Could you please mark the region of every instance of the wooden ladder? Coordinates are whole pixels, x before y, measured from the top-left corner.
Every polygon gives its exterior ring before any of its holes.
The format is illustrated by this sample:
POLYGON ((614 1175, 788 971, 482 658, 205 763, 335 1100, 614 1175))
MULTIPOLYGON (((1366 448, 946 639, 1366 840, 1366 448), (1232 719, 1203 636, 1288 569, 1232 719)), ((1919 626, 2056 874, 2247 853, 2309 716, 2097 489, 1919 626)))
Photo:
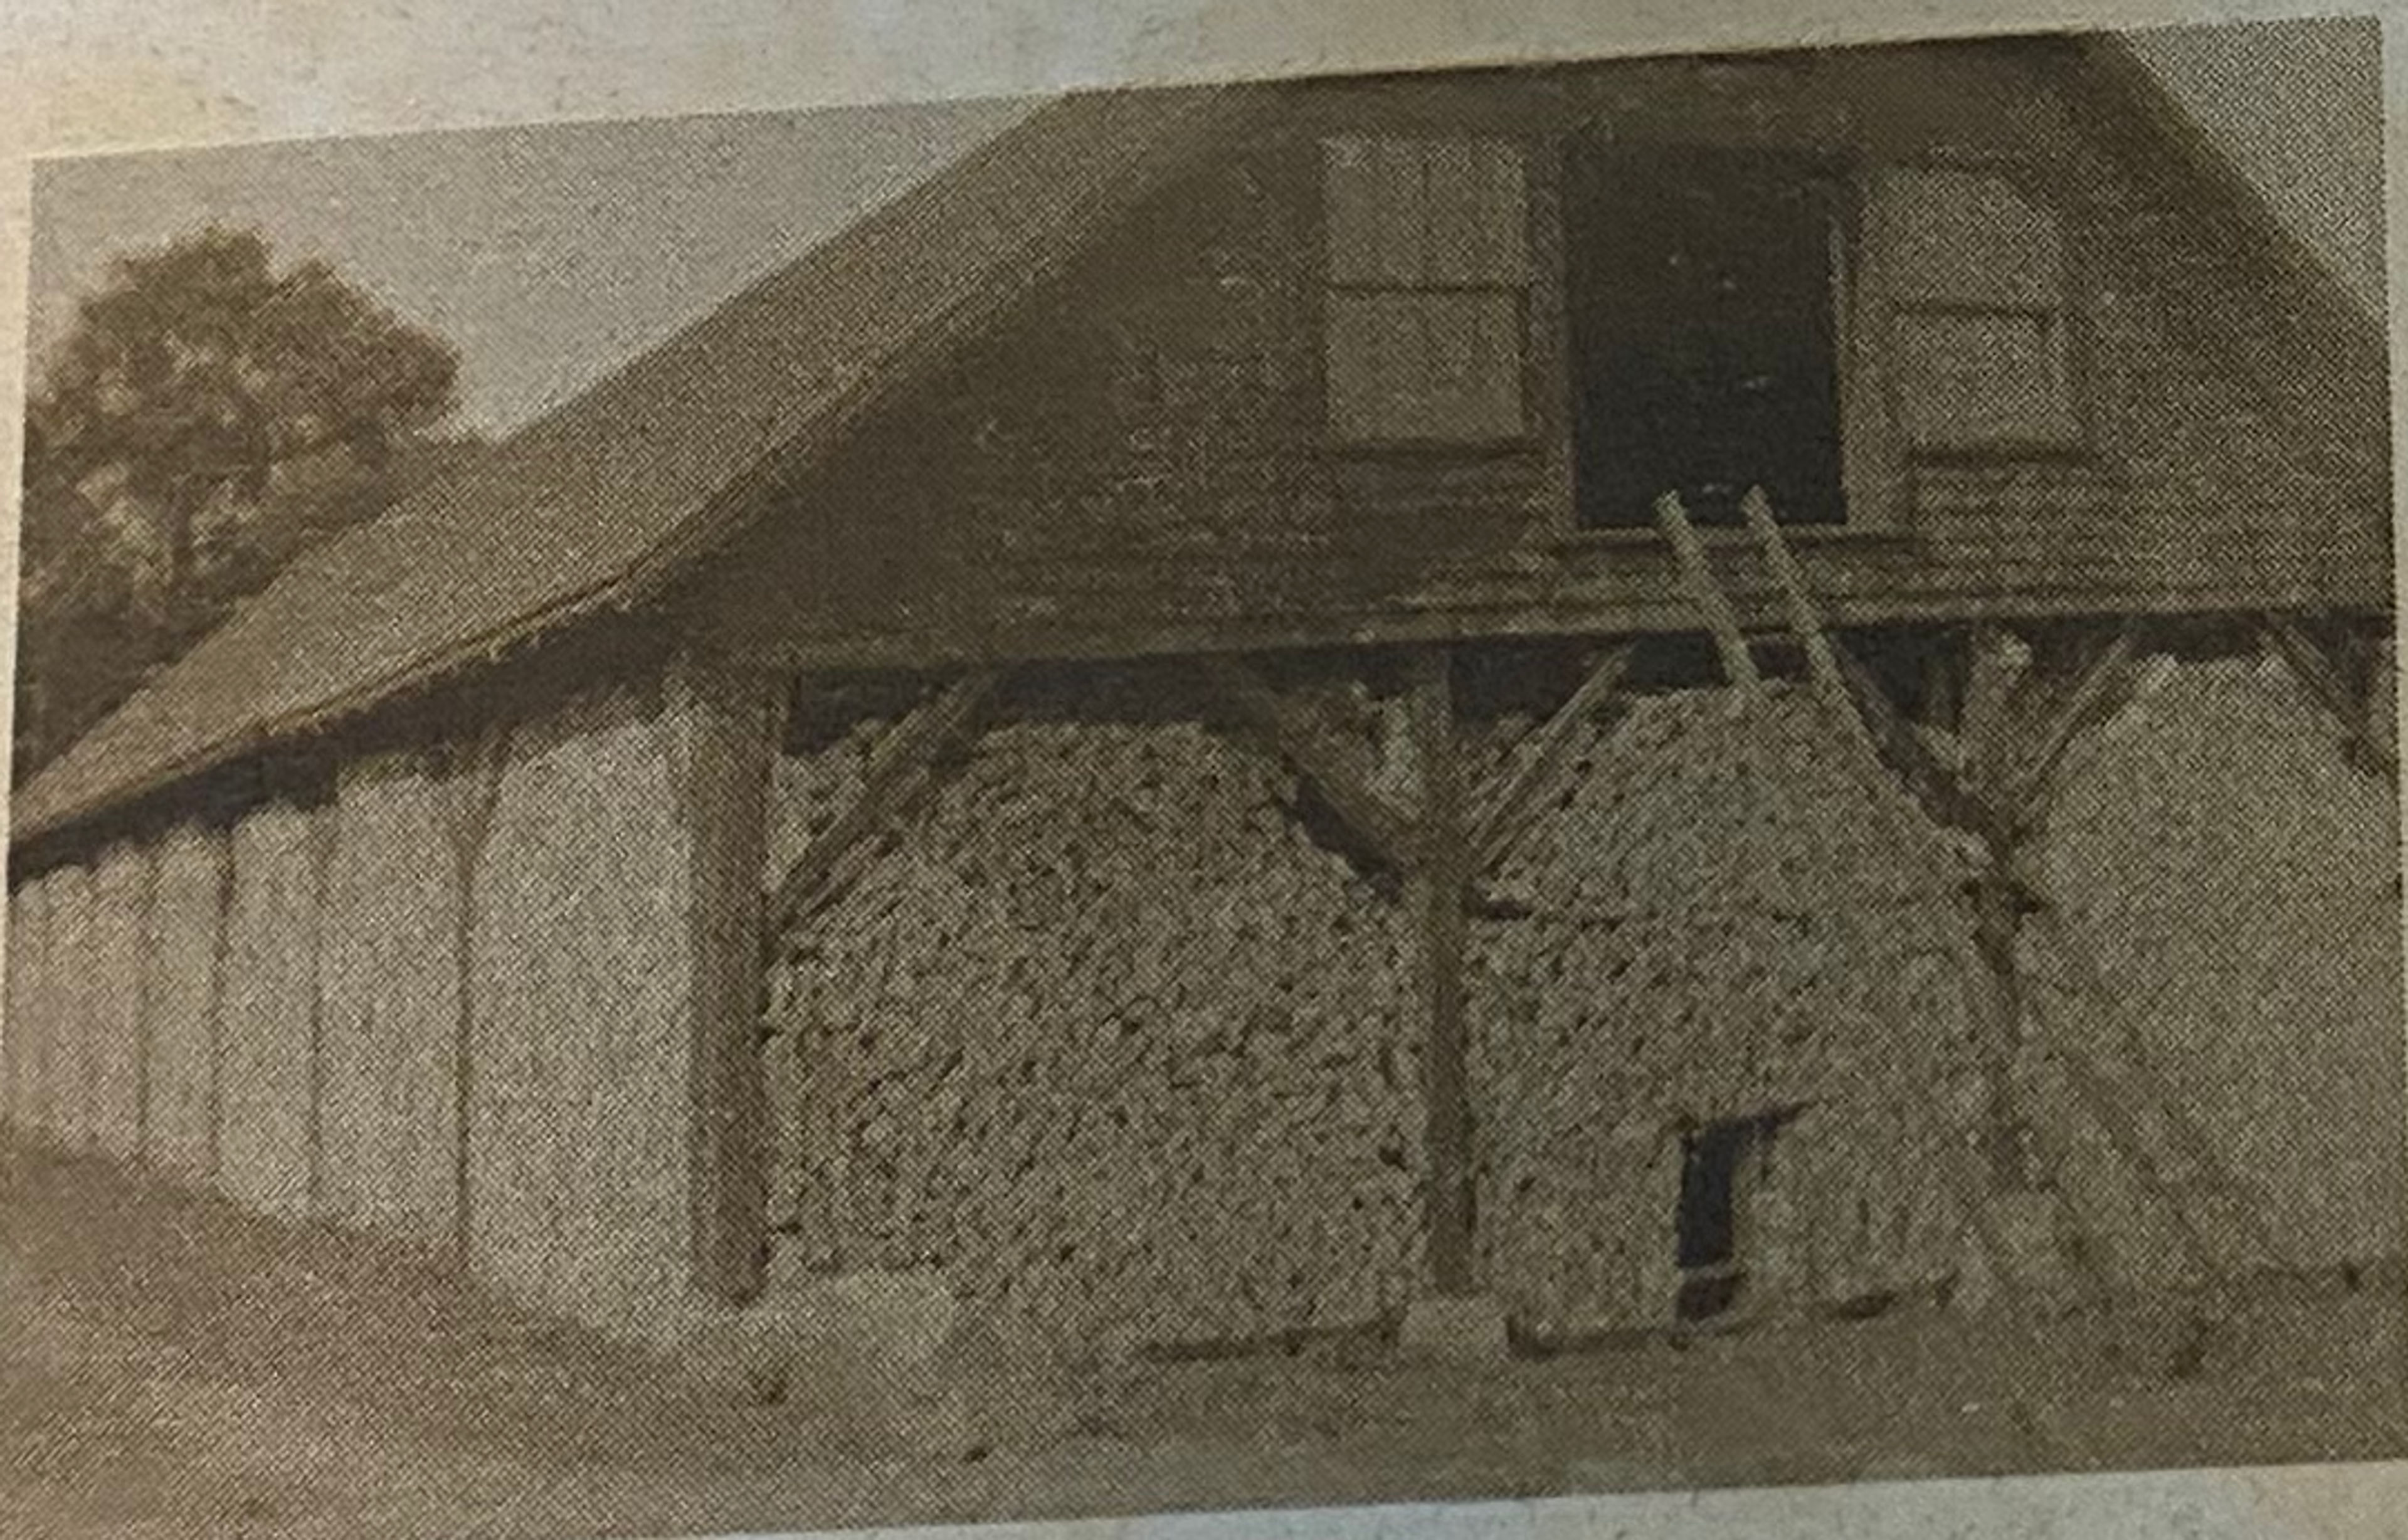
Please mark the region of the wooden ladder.
MULTIPOLYGON (((2044 905, 2036 917, 2059 965, 2036 980, 2056 998, 2043 1011, 2027 991, 2022 1010, 2035 1039, 2146 1196, 2164 1209, 2212 1294, 2229 1295, 2237 1284, 2220 1236, 2237 1236, 2261 1265, 2280 1267, 2284 1259, 2259 1204, 2245 1193, 2152 1065, 2136 1024, 2109 1004, 2114 1052, 2100 1055, 2064 1028, 2062 1018, 2085 1001, 2111 1001, 2103 982, 2054 907, 2044 905)), ((1847 683, 1835 646, 1761 487, 1743 497, 1741 510, 1753 545, 1781 594, 1787 628, 1802 650, 1815 692, 1853 739, 1864 769, 1886 777, 1883 756, 1847 683)), ((2050 1247, 2063 1277, 2054 1286, 2033 1277, 2032 1245, 2008 1233, 1992 1188, 1971 1148, 1956 1149, 1950 1176, 1997 1286, 2025 1315, 2044 1315, 2050 1295, 2101 1300, 2115 1290, 2099 1259, 2050 1247)), ((1704 545, 1677 493, 1668 492, 1656 503, 1656 522, 1674 552, 1687 596, 1707 627, 1728 681, 1746 702, 1762 698, 1763 682, 1736 607, 1713 574, 1704 545)), ((2070 1154, 2045 1119, 2031 1119, 2034 1134, 2050 1145, 2042 1162, 2050 1174, 2036 1191, 2047 1227, 2059 1237, 2079 1230, 2083 1219, 2058 1176, 2070 1154)), ((1970 987, 1983 965, 1967 936, 1956 959, 1970 987)))
MULTIPOLYGON (((1871 734, 1855 706, 1836 650, 1762 488, 1754 488, 1742 500, 1741 509, 1752 540, 1783 596, 1786 630, 1802 649, 1815 693, 1861 749, 1880 763, 1871 734)), ((1654 505, 1657 524, 1675 554, 1685 592, 1712 636, 1727 681, 1744 699, 1753 702, 1763 695, 1762 678, 1735 606, 1713 576, 1704 546, 1677 492, 1667 492, 1654 505)))
POLYGON ((2137 1024, 2118 1006, 2099 970, 2060 914, 2049 907, 2034 917, 2057 966, 2036 973, 2031 1010, 2040 1044, 2055 1050, 2056 1066, 2148 1198, 2164 1213, 2211 1296, 2229 1297, 2236 1290, 2242 1268, 2285 1269, 2290 1260, 2269 1221, 2265 1201, 2248 1192, 2163 1077, 2137 1024), (2105 1042, 2076 1042, 2073 1017, 2104 1018, 2105 1042))

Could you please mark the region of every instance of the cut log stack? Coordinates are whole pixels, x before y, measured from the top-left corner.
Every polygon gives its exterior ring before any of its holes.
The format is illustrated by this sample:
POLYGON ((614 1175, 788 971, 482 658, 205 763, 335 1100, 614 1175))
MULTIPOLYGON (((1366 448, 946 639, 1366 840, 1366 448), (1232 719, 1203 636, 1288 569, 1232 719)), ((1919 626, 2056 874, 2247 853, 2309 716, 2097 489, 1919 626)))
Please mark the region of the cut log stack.
POLYGON ((405 757, 357 766, 342 782, 319 957, 320 1151, 322 1213, 424 1249, 450 1247, 455 1229, 460 1020, 466 916, 444 819, 445 786, 423 766, 405 757))
MULTIPOLYGON (((776 1219, 810 1265, 840 1270, 944 1267, 961 1296, 1048 1327, 1166 1346, 1256 1340, 1294 1330, 1360 1325, 1411 1298, 1419 1250, 1418 1105, 1400 915, 1340 858, 1311 843, 1290 811, 1296 787, 1270 760, 1195 725, 1096 721, 998 724, 888 852, 839 903, 788 938, 770 1000, 772 1103, 781 1108, 776 1219)), ((855 772, 868 731, 781 777, 793 821, 808 828, 855 772)))
MULTIPOLYGON (((2400 1037, 2401 959, 2395 891, 2398 831, 2390 782, 2355 770, 2334 750, 2324 708, 2279 665, 2229 660, 2182 665, 2070 758, 2051 819, 2046 886, 2063 905, 2062 923, 2097 975, 2089 1002, 2116 1002, 2171 1101, 2198 1125, 2295 1265, 2333 1265, 2398 1254, 2408 1157, 2397 1111, 2403 1094, 2400 1037)), ((2165 1216, 2098 1148, 2094 1132, 2077 1156, 2091 1222, 2126 1283, 2158 1282, 2179 1249, 2165 1216)), ((2112 1061, 2126 1055, 2107 1010, 2065 1008, 2054 1024, 2112 1061)), ((2226 1266, 2248 1263, 2250 1249, 2225 1234, 2214 1250, 2226 1266)), ((2139 1108, 2148 1142, 2163 1143, 2162 1120, 2139 1108)))
MULTIPOLYGON (((697 1004, 698 824, 679 793, 710 724, 661 692, 620 689, 523 721, 451 767, 423 753, 358 761, 307 803, 280 797, 244 808, 229 831, 186 823, 23 879, 11 894, 7 1122, 53 1147, 100 1149, 277 1218, 337 1222, 463 1261, 483 1281, 604 1330, 649 1331, 692 1287, 691 1219, 701 1180, 690 1072, 698 1022, 719 1023, 697 1004)), ((755 960, 731 948, 740 979, 755 960)))
POLYGON ((58 1028, 50 956, 55 946, 51 934, 55 902, 52 892, 56 873, 22 883, 12 894, 7 945, 7 1017, 0 1024, 0 1043, 6 1043, 9 1077, 6 1107, 11 1128, 40 1137, 54 1137, 55 1105, 59 1098, 53 1072, 54 1040, 58 1028))
POLYGON ((48 879, 50 948, 45 972, 50 1029, 47 1034, 48 1066, 42 1077, 49 1094, 46 1131, 64 1148, 88 1149, 92 1143, 93 1101, 92 1066, 98 1050, 94 1042, 91 956, 93 870, 79 867, 58 870, 48 879))
POLYGON ((220 1095, 219 1176, 229 1196, 258 1212, 293 1219, 306 1215, 311 1199, 317 960, 322 916, 317 820, 327 813, 275 803, 247 818, 233 834, 231 903, 226 916, 218 1081, 220 1095))
MULTIPOLYGON (((1410 840, 1423 789, 1382 734, 1395 706, 1330 711, 1286 680, 1271 703, 1326 728, 1354 805, 1298 787, 1298 734, 1209 727, 1168 696, 1120 712, 1072 683, 1044 713, 994 697, 877 824, 846 882, 773 941, 764 1018, 774 1249, 785 1273, 939 1269, 962 1300, 1063 1338, 1193 1348, 1392 1319, 1427 1287, 1422 1047, 1431 1039, 1410 840)), ((489 776, 426 766, 344 777, 332 806, 252 807, 230 834, 193 828, 20 879, 12 904, 1 1111, 43 1143, 129 1154, 268 1212, 340 1219, 426 1243, 451 1233, 480 1276, 597 1323, 686 1287, 698 1190, 694 1026, 744 1017, 697 1005, 696 914, 761 852, 705 863, 680 798, 707 723, 633 695, 520 726, 489 776)), ((1630 696, 1601 672, 1547 728, 1489 722, 1462 741, 1466 822, 1480 835, 1465 962, 1478 1285, 1541 1335, 1664 1323, 1672 1299, 1683 1130, 1713 1119, 1779 1119, 1746 1246, 1753 1301, 1828 1304, 1936 1283, 1962 1258, 1951 1164, 1986 1106, 1963 934, 1969 856, 1808 692, 1770 682, 1737 713, 1722 691, 1630 696)), ((2037 1001, 2120 1001, 2119 1010, 2050 1023, 2049 1045, 2133 1037, 2300 1262, 2361 1263, 2397 1255, 2402 1205, 2395 814, 2389 785, 2333 754, 2321 706, 2286 674, 2232 663, 2184 667, 2108 727, 2071 738, 2046 829, 2043 926, 2073 935, 2094 978, 2037 1001)), ((775 769, 769 879, 853 808, 890 722, 868 720, 775 769)), ((2086 1222, 2136 1283, 2161 1281, 2180 1250, 2104 1147, 2077 1134, 2069 1161, 2086 1222)), ((2139 1110, 2137 1141, 2179 1164, 2170 1123, 2139 1110)), ((750 942, 723 952, 749 1005, 750 942)))
MULTIPOLYGON (((1414 1290, 1420 1124, 1408 910, 1301 831, 1287 772, 1198 725, 1002 723, 836 908, 786 936, 772 983, 768 1063, 780 1138, 773 1216, 782 1245, 817 1269, 943 1267, 962 1294, 1160 1343, 1240 1339, 1373 1319, 1414 1290)), ((1758 1234, 1761 1290, 1807 1302, 1914 1289, 1948 1275, 1958 1228, 1934 1148, 1964 1136, 1971 1029, 1954 958, 1953 848, 1849 757, 1860 753, 1815 701, 1777 687, 1739 715, 1718 692, 1651 697, 1564 751, 1473 926, 1470 969, 1482 1276, 1530 1325, 1568 1333, 1662 1320, 1670 1296, 1683 1127, 1779 1111, 1782 1190, 1758 1234)), ((847 802, 881 728, 871 724, 780 772, 788 859, 847 802)), ((1504 729, 1470 746, 1487 786, 1533 749, 1504 729)))
POLYGON ((150 852, 136 844, 112 846, 95 865, 85 928, 86 964, 78 970, 78 987, 85 995, 87 1135, 92 1147, 115 1161, 130 1163, 141 1155, 145 1091, 142 1033, 142 932, 152 879, 150 852))
POLYGON ((1770 685, 1761 703, 1736 713, 1721 691, 1643 697, 1569 757, 1531 831, 1487 883, 1491 918, 1476 925, 1472 957, 1476 1062, 1486 1166, 1480 1212, 1489 1277, 1536 1330, 1573 1333, 1661 1321, 1669 1305, 1681 1129, 1709 1120, 1777 1116, 1773 1191, 1753 1247, 1751 1290, 1800 1304, 1928 1286, 1954 1266, 1956 1225, 1930 1151, 1960 1135, 1971 1033, 1949 929, 1963 922, 1947 880, 1952 850, 1851 762, 1859 750, 1806 692, 1770 685))
POLYGON ((497 777, 468 891, 467 1234, 471 1265, 523 1296, 606 1325, 682 1288, 687 1275, 687 1092, 692 897, 689 834, 676 793, 688 746, 674 714, 632 696, 611 696, 575 715, 515 732, 497 777))
POLYGON ((217 1139, 215 1111, 221 922, 229 873, 230 845, 223 832, 179 825, 163 837, 154 854, 156 869, 143 949, 143 1041, 147 1052, 145 1154, 157 1169, 181 1182, 197 1184, 210 1176, 217 1139))

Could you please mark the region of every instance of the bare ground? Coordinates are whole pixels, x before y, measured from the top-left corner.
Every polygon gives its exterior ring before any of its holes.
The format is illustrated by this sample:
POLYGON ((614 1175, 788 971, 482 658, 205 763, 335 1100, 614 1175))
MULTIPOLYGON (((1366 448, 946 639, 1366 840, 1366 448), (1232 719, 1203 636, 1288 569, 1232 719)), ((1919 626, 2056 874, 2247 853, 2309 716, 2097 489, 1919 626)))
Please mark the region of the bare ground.
POLYGON ((575 1331, 520 1312, 372 1244, 261 1222, 216 1203, 132 1182, 95 1163, 0 1147, 0 1535, 650 1535, 1226 1506, 1526 1495, 1639 1488, 2396 1457, 2408 1451, 2408 1343, 2398 1286, 2329 1279, 2265 1289, 2201 1346, 2166 1322, 2068 1320, 2039 1335, 1999 1319, 1926 1310, 1460 1369, 1407 1365, 1375 1350, 1125 1367, 1087 1381, 1043 1428, 1004 1414, 971 1435, 914 1451, 865 1440, 805 1386, 783 1405, 749 1405, 575 1331))

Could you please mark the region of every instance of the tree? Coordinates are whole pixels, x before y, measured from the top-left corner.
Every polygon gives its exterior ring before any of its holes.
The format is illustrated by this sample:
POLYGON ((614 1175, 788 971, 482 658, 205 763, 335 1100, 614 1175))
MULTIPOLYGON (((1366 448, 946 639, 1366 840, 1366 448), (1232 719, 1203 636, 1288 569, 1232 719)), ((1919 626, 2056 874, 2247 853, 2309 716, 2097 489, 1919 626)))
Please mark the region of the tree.
POLYGON ((146 674, 179 653, 308 544, 378 511, 449 448, 432 436, 453 407, 457 358, 450 345, 407 323, 321 262, 304 261, 279 272, 260 234, 211 228, 161 249, 118 260, 102 288, 85 299, 27 406, 18 747, 21 776, 127 694, 146 674))

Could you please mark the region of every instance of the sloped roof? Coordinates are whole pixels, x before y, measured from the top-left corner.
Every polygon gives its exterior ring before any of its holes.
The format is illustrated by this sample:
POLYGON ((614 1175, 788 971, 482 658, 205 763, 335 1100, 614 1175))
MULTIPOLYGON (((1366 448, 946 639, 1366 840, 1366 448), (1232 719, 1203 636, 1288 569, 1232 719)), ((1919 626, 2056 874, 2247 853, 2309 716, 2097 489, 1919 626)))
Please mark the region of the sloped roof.
MULTIPOLYGON (((724 535, 769 478, 828 451, 864 416, 1013 304, 1079 250, 1088 234, 1132 203, 1273 87, 1198 87, 1074 94, 1055 102, 839 234, 389 514, 315 549, 18 792, 10 838, 20 844, 431 682, 570 621, 639 602, 724 535)), ((2315 313, 2318 335, 2382 377, 2382 333, 2117 46, 2100 37, 2058 50, 2164 175, 2223 213, 2220 235, 2249 267, 2287 292, 2277 304, 2315 313)))
POLYGON ((1243 87, 1081 93, 1055 101, 839 233, 389 513, 314 549, 21 789, 13 809, 11 843, 21 843, 494 655, 551 628, 645 597, 742 512, 745 492, 776 469, 832 443, 884 395, 1025 292, 1223 122, 1243 87))

